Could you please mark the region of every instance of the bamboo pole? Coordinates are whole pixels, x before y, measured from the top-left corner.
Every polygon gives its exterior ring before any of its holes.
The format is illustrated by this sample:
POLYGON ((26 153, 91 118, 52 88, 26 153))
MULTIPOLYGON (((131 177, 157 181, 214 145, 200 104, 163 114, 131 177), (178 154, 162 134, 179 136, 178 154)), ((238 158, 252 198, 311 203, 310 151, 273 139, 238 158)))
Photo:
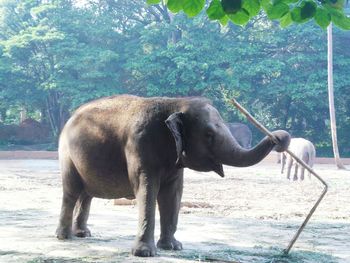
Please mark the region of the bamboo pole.
MULTIPOLYGON (((325 186, 320 196, 308 214, 300 227, 284 251, 284 254, 288 254, 296 241, 305 227, 308 222, 320 203, 328 190, 328 186, 326 182, 310 167, 302 160, 299 158, 292 152, 287 149, 286 152, 289 154, 299 163, 314 176, 325 186)), ((260 123, 243 107, 234 99, 231 99, 231 103, 241 112, 245 115, 248 120, 252 123, 265 134, 270 137, 273 142, 277 144, 279 143, 277 138, 267 129, 260 123)))

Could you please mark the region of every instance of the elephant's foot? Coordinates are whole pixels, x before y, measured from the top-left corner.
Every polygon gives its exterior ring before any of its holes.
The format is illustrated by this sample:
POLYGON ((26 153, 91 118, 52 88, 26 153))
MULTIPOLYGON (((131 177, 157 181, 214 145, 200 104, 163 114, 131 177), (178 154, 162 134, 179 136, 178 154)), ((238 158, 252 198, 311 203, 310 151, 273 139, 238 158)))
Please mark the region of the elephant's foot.
POLYGON ((156 248, 153 242, 152 243, 148 243, 139 241, 138 240, 132 249, 132 253, 134 256, 145 257, 151 257, 155 256, 156 252, 156 248))
POLYGON ((178 241, 173 237, 174 238, 161 238, 157 243, 157 247, 161 249, 168 250, 182 250, 182 243, 178 241))
POLYGON ((298 179, 298 178, 297 174, 294 174, 293 181, 297 181, 298 179))
POLYGON ((73 229, 73 235, 77 237, 83 238, 87 237, 91 237, 91 233, 89 229, 87 228, 79 229, 81 228, 77 228, 73 229))
POLYGON ((59 240, 70 239, 72 236, 71 229, 67 227, 63 227, 59 226, 56 230, 56 236, 59 240))

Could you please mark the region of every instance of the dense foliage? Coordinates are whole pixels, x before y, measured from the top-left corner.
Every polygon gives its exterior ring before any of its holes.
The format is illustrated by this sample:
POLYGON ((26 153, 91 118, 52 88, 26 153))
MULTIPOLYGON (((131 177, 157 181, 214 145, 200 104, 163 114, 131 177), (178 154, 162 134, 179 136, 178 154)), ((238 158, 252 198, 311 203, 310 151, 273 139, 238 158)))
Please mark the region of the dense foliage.
POLYGON ((275 20, 279 21, 282 27, 286 27, 294 23, 298 24, 307 22, 312 19, 322 28, 326 29, 331 21, 337 26, 346 30, 350 30, 350 18, 346 16, 343 9, 345 0, 211 0, 207 7, 205 0, 146 0, 150 4, 157 4, 164 3, 172 12, 176 13, 182 11, 190 17, 197 16, 205 7, 208 18, 212 20, 218 20, 221 24, 225 25, 230 21, 238 25, 245 25, 263 10, 267 15, 270 20, 275 20))
MULTIPOLYGON (((287 129, 292 135, 307 138, 314 142, 320 155, 332 155, 327 94, 327 67, 326 32, 311 23, 290 26, 282 31, 278 23, 269 21, 261 12, 244 27, 229 24, 225 27, 209 22, 205 13, 190 20, 183 14, 174 15, 163 5, 148 5, 137 0, 104 0, 78 6, 67 0, 54 1, 49 4, 45 1, 35 0, 7 0, 0 2, 0 116, 2 123, 18 122, 18 111, 25 109, 29 115, 50 123, 54 136, 58 134, 70 112, 82 103, 104 95, 127 93, 145 96, 205 96, 211 99, 227 121, 245 121, 230 104, 229 99, 233 96, 270 129, 287 129)), ((350 51, 348 47, 350 42, 350 32, 335 30, 334 35, 334 46, 335 100, 337 113, 338 137, 341 154, 350 156, 350 51)), ((254 136, 257 141, 262 135, 254 129, 254 136)))

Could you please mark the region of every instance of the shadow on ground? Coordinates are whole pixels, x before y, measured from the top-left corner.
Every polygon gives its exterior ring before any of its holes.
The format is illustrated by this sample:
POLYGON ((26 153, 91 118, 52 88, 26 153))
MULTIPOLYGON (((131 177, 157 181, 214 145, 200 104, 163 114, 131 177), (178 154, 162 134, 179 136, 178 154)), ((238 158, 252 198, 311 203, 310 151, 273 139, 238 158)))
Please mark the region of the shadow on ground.
POLYGON ((327 254, 301 250, 285 255, 283 249, 274 247, 266 248, 258 247, 250 248, 232 247, 219 243, 207 243, 207 245, 213 246, 222 248, 218 250, 205 251, 191 250, 182 251, 181 254, 163 255, 163 257, 172 257, 182 259, 186 259, 190 261, 209 262, 248 262, 271 263, 320 263, 326 263, 339 262, 337 258, 327 254))
MULTIPOLYGON (((42 254, 34 254, 30 260, 22 261, 29 263, 61 263, 100 262, 109 262, 113 263, 120 262, 200 262, 248 262, 271 263, 327 263, 338 262, 338 258, 326 254, 307 251, 301 251, 293 252, 288 255, 283 255, 283 251, 281 249, 272 247, 267 249, 257 247, 253 248, 248 248, 228 247, 223 244, 213 244, 216 246, 222 246, 222 250, 205 251, 191 250, 186 250, 179 252, 175 252, 159 251, 157 256, 154 258, 138 258, 131 256, 129 252, 116 253, 106 258, 99 256, 90 256, 77 258, 67 257, 48 257, 42 254)), ((19 259, 26 254, 16 251, 0 251, 0 255, 14 256, 19 259)), ((18 262, 22 262, 20 259, 18 262)))

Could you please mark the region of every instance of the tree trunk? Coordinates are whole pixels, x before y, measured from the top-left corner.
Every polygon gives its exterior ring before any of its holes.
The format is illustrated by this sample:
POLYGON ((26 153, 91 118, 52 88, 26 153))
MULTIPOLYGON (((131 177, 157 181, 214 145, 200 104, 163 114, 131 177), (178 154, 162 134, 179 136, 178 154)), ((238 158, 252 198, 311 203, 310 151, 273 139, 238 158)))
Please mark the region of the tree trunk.
POLYGON ((68 110, 64 107, 60 101, 60 96, 58 92, 56 91, 49 91, 48 94, 46 101, 47 107, 47 113, 49 118, 50 124, 54 137, 57 139, 65 123, 69 116, 68 110))
MULTIPOLYGON (((180 29, 176 28, 174 28, 173 32, 172 32, 170 37, 169 38, 169 42, 173 44, 175 44, 179 41, 181 40, 182 36, 182 31, 180 29)), ((169 18, 170 22, 168 23, 172 24, 174 19, 174 14, 170 13, 169 14, 169 18)))
POLYGON ((329 102, 330 120, 331 130, 333 149, 334 154, 335 162, 339 170, 340 169, 346 169, 344 165, 342 164, 339 153, 337 141, 336 124, 335 110, 334 101, 333 78, 333 55, 332 28, 332 23, 328 26, 327 30, 328 48, 328 88, 329 102))
POLYGON ((48 114, 47 109, 44 105, 40 110, 40 122, 44 125, 50 125, 48 117, 48 114))
POLYGON ((290 111, 290 109, 292 101, 290 97, 287 97, 287 100, 285 108, 285 113, 284 113, 285 115, 283 119, 283 128, 287 130, 287 126, 288 120, 290 116, 289 117, 290 111))

